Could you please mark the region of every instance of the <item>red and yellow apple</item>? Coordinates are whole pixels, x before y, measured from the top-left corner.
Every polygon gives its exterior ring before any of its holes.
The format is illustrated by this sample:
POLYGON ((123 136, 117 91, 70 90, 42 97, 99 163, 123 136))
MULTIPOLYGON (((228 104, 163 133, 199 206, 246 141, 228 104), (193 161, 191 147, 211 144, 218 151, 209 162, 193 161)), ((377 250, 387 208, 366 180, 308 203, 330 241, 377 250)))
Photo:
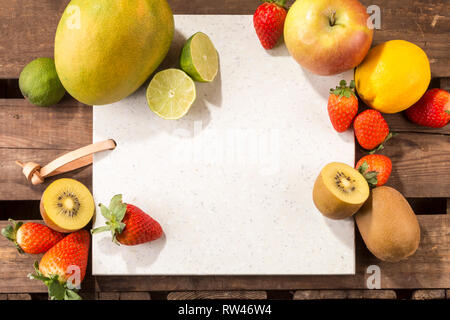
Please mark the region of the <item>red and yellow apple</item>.
POLYGON ((373 35, 373 29, 367 26, 368 16, 366 9, 358 0, 297 0, 289 10, 285 21, 284 32, 284 39, 289 52, 298 63, 311 72, 321 75, 331 75, 340 73, 353 68, 361 63, 371 46, 373 35))

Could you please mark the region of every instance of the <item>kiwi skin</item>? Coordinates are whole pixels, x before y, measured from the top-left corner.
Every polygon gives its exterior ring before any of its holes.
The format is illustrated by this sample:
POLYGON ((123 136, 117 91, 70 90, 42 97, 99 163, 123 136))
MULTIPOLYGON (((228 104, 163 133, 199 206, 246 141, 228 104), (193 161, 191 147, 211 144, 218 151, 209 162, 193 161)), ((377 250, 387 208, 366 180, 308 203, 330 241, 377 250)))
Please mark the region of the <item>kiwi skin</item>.
POLYGON ((43 202, 43 198, 41 197, 40 203, 40 207, 39 205, 41 215, 46 225, 50 228, 56 231, 63 233, 70 233, 75 231, 77 230, 70 230, 64 229, 60 227, 53 223, 53 222, 48 216, 44 208, 43 202))
POLYGON ((322 174, 319 174, 315 182, 313 190, 313 201, 318 210, 325 216, 332 219, 344 219, 350 217, 356 213, 360 209, 364 202, 357 204, 346 203, 336 197, 326 186, 323 180, 322 174))
POLYGON ((390 187, 382 186, 374 189, 371 193, 370 197, 361 209, 355 216, 356 222, 361 235, 368 249, 379 259, 384 261, 395 262, 405 259, 415 253, 419 245, 420 239, 420 227, 416 216, 409 204, 400 192, 390 187))

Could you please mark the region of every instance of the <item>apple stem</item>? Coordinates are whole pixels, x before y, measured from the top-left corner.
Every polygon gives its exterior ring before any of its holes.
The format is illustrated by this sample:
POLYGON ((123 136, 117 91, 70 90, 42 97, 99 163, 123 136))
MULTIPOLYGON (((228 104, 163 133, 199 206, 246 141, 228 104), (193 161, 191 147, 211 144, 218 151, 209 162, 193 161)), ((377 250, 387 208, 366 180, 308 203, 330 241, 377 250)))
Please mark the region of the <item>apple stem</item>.
POLYGON ((335 24, 335 16, 336 12, 334 11, 333 11, 330 16, 329 20, 330 26, 334 26, 335 24))

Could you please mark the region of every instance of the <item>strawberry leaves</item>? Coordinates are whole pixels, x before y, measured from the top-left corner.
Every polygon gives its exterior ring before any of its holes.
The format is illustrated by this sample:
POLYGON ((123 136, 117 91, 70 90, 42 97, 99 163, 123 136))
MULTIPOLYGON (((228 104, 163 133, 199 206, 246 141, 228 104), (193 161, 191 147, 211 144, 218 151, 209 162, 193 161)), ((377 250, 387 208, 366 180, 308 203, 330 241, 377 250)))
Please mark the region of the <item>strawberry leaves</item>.
POLYGON ((287 9, 286 4, 286 0, 259 0, 262 2, 273 3, 277 5, 286 9, 287 9))
POLYGON ((83 300, 74 289, 70 289, 67 283, 60 282, 58 275, 45 276, 40 272, 37 260, 34 264, 35 274, 29 274, 28 276, 30 279, 42 281, 48 288, 48 293, 51 300, 83 300))
POLYGON ((330 94, 334 94, 340 97, 343 97, 350 98, 352 95, 356 97, 355 90, 355 84, 354 80, 350 80, 350 84, 348 87, 346 80, 341 80, 339 84, 335 89, 331 88, 330 90, 330 94))
POLYGON ((99 205, 102 214, 106 220, 106 226, 104 226, 91 230, 92 234, 98 233, 106 231, 111 231, 112 239, 116 244, 120 245, 117 239, 117 235, 121 233, 125 229, 126 225, 122 221, 126 213, 127 205, 122 202, 122 195, 118 194, 113 197, 110 202, 109 208, 100 203, 99 205))
POLYGON ((7 220, 11 223, 11 224, 1 230, 1 234, 14 243, 17 249, 20 254, 23 254, 24 252, 18 243, 16 238, 17 232, 19 229, 23 224, 23 222, 17 222, 12 219, 7 220))
POLYGON ((361 173, 368 183, 370 188, 374 188, 377 184, 378 182, 377 175, 378 177, 378 172, 376 171, 368 171, 369 167, 368 163, 365 160, 362 165, 357 168, 357 170, 361 173))

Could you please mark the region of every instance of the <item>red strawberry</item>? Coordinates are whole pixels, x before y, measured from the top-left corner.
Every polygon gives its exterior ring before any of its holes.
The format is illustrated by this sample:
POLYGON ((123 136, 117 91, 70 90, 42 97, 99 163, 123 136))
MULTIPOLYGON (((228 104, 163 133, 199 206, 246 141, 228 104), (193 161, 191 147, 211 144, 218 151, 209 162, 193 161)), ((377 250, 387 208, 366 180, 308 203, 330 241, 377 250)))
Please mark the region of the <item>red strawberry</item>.
POLYGON ((107 219, 106 226, 100 227, 92 230, 92 233, 107 231, 111 231, 113 237, 113 241, 124 245, 137 245, 155 240, 161 237, 163 233, 163 231, 159 223, 136 206, 129 204, 124 204, 122 201, 122 195, 116 195, 111 200, 109 208, 101 204, 99 205, 103 216, 107 219))
POLYGON ((371 153, 380 150, 384 148, 383 143, 388 140, 396 134, 389 132, 389 128, 385 120, 380 112, 372 109, 369 109, 357 115, 354 121, 354 129, 356 137, 359 143, 363 148, 368 150, 372 150, 371 153))
POLYGON ((330 95, 328 101, 328 111, 331 122, 336 131, 343 132, 347 130, 350 126, 353 120, 357 113, 358 109, 358 100, 354 92, 355 86, 354 80, 350 81, 350 86, 347 85, 345 80, 341 80, 339 85, 334 89, 330 89, 330 95))
POLYGON ((367 155, 361 158, 357 163, 355 167, 366 179, 370 187, 380 186, 385 184, 388 180, 392 170, 392 164, 391 160, 387 156, 375 154, 367 155))
POLYGON ((29 275, 30 278, 43 281, 48 287, 49 295, 52 300, 77 300, 81 299, 76 292, 84 278, 86 273, 90 242, 90 235, 88 231, 84 230, 80 230, 67 236, 50 249, 42 258, 39 264, 35 263, 35 275, 29 275))
POLYGON ((23 222, 17 222, 11 219, 8 220, 12 225, 3 228, 1 232, 5 237, 14 243, 19 253, 39 254, 47 252, 48 250, 65 237, 65 234, 53 230, 42 224, 31 222, 23 224, 23 222))
POLYGON ((258 7, 255 12, 253 18, 254 27, 258 37, 262 45, 266 49, 272 49, 276 44, 279 39, 283 33, 284 23, 286 18, 287 12, 284 6, 286 1, 287 0, 265 0, 263 4, 258 7))
POLYGON ((413 122, 420 125, 435 128, 441 128, 448 124, 450 120, 450 93, 441 89, 431 89, 426 92, 418 102, 406 110, 406 116, 413 122))

